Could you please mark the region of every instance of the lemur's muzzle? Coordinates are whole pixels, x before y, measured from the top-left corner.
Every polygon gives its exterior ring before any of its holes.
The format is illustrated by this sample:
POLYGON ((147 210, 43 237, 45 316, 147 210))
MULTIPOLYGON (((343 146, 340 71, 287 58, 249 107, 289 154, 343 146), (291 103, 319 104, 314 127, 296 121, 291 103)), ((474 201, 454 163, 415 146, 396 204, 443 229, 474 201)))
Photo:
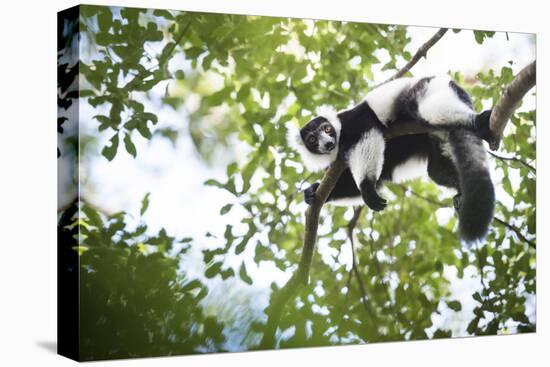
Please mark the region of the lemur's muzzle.
POLYGON ((325 146, 324 146, 327 151, 332 151, 335 147, 335 143, 333 142, 329 142, 325 143, 325 146))

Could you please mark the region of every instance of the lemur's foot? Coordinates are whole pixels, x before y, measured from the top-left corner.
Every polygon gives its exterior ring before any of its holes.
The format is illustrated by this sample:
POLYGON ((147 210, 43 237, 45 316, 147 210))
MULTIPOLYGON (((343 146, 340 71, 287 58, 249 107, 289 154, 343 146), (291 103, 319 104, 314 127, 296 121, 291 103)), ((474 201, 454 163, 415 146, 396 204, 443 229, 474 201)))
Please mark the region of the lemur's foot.
POLYGON ((317 183, 313 183, 310 187, 305 190, 304 191, 304 196, 305 202, 309 205, 313 204, 314 200, 315 202, 316 195, 316 191, 320 184, 319 182, 315 182, 317 183))
POLYGON ((376 188, 368 188, 363 191, 362 196, 364 201, 369 208, 375 211, 380 211, 384 209, 387 205, 387 201, 378 195, 378 194, 375 189, 376 188))
POLYGON ((458 212, 461 206, 462 202, 462 198, 460 193, 453 197, 453 205, 456 211, 458 212))
POLYGON ((474 126, 476 135, 489 143, 495 142, 495 138, 490 129, 490 117, 493 110, 487 110, 482 112, 475 117, 474 126))

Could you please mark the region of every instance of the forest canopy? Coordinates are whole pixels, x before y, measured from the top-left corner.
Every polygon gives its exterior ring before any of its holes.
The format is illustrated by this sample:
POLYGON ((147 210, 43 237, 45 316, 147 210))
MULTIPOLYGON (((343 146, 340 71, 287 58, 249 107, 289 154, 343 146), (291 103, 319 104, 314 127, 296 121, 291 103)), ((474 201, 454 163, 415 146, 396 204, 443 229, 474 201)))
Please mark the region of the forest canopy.
MULTIPOLYGON (((535 331, 536 258, 535 90, 529 91, 506 125, 498 151, 489 149, 498 202, 488 238, 473 247, 459 242, 451 192, 424 178, 386 186, 387 207, 382 212, 324 205, 320 215, 316 243, 306 277, 291 293, 285 286, 303 262, 306 206, 302 191, 311 183, 322 179, 323 173, 310 173, 286 143, 287 124, 304 125, 322 104, 347 109, 417 57, 412 28, 405 26, 317 20, 90 6, 81 6, 77 21, 64 21, 58 58, 59 160, 65 161, 69 186, 82 188, 60 194, 59 226, 60 252, 79 258, 81 323, 81 358, 86 360, 426 339, 456 336, 505 334, 535 331), (214 225, 203 233, 175 233, 151 224, 149 214, 162 187, 153 187, 125 207, 105 208, 112 198, 98 194, 108 178, 97 174, 96 167, 118 164, 167 164, 144 157, 153 141, 167 141, 175 152, 181 144, 192 148, 193 154, 176 157, 183 162, 170 169, 185 170, 191 160, 218 173, 198 183, 206 201, 222 192, 225 199, 210 216, 214 225), (82 106, 74 127, 76 104, 82 106)), ((501 64, 488 68, 480 64, 472 75, 446 68, 446 72, 471 94, 476 111, 495 106, 524 65, 507 59, 501 64)), ((444 32, 414 61, 430 66, 430 56, 449 36, 466 34, 470 44, 480 50, 497 37, 509 37, 503 33, 455 29, 444 32)), ((187 215, 181 221, 192 225, 195 207, 182 205, 187 215)), ((417 75, 415 64, 402 72, 406 76, 417 75)), ((189 182, 195 179, 194 172, 183 172, 189 182)), ((140 185, 119 173, 129 186, 140 185)))

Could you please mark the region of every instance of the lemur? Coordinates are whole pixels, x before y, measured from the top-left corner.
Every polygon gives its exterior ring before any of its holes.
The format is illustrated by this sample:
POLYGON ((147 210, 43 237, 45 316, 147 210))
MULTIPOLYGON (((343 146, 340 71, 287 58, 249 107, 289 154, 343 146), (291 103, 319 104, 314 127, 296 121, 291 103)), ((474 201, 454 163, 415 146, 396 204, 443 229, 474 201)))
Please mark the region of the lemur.
MULTIPOLYGON (((418 78, 400 78, 387 83, 371 91, 364 100, 352 108, 338 112, 328 109, 299 129, 293 125, 288 126, 288 142, 301 156, 306 168, 315 171, 325 168, 338 158, 349 165, 328 197, 329 202, 355 205, 362 200, 371 210, 379 211, 384 209, 388 202, 377 193, 384 181, 400 182, 426 172, 437 184, 456 189, 457 193, 453 201, 458 214, 460 238, 468 242, 480 240, 487 234, 495 204, 495 193, 488 166, 487 154, 482 141, 490 139, 489 120, 491 109, 478 114, 474 110, 470 96, 450 78, 446 76, 418 78), (402 136, 386 141, 384 137, 385 130, 402 122, 413 120, 434 127, 429 133, 402 136)), ((315 183, 304 191, 306 203, 311 204, 315 199, 315 191, 320 183, 315 183)))

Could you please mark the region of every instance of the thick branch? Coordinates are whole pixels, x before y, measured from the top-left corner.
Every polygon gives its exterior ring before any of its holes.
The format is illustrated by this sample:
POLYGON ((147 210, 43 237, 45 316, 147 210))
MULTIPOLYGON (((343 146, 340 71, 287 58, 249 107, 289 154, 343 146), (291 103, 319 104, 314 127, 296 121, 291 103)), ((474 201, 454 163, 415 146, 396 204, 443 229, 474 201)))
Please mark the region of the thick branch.
POLYGON ((427 125, 423 123, 416 121, 397 121, 392 127, 384 131, 384 136, 386 140, 388 140, 402 136, 406 135, 423 134, 436 130, 434 128, 427 125))
POLYGON ((502 134, 507 123, 514 110, 516 109, 518 104, 529 90, 536 84, 536 61, 533 61, 519 72, 512 81, 505 89, 499 101, 498 101, 491 114, 490 121, 490 127, 493 137, 492 141, 490 143, 490 148, 493 150, 497 150, 500 144, 502 134))
MULTIPOLYGON (((272 348, 275 344, 275 335, 285 304, 296 295, 302 285, 307 284, 316 241, 320 211, 329 194, 335 186, 340 176, 346 167, 345 162, 337 160, 328 169, 316 192, 316 201, 308 207, 305 216, 305 230, 302 254, 298 268, 284 287, 273 293, 268 311, 268 318, 260 345, 261 349, 272 348)), ((426 133, 434 129, 416 121, 404 121, 396 124, 384 132, 386 140, 405 135, 426 133)), ((391 78, 387 80, 383 84, 402 76, 412 68, 421 58, 426 56, 427 51, 444 35, 447 29, 442 28, 419 49, 408 63, 391 78)), ((525 85, 529 83, 529 78, 518 75, 512 84, 519 78, 518 86, 511 89, 510 94, 515 99, 508 98, 514 101, 521 91, 525 90, 520 98, 525 94, 530 87, 526 89, 525 85)), ((506 112, 506 103, 502 103, 504 107, 495 108, 497 115, 493 110, 492 119, 502 115, 502 112, 506 112)), ((498 124, 500 129, 499 137, 504 127, 498 124)))
POLYGON ((401 77, 405 75, 422 57, 426 57, 428 50, 438 42, 443 36, 447 32, 447 28, 441 28, 425 43, 420 47, 409 62, 394 75, 379 85, 378 86, 382 85, 388 82, 401 77))
MULTIPOLYGON (((301 259, 298 268, 284 287, 272 295, 268 312, 268 318, 260 345, 261 349, 272 348, 275 344, 275 335, 285 304, 296 295, 301 285, 307 284, 316 241, 320 210, 346 167, 344 162, 337 160, 328 169, 316 192, 316 201, 308 207, 305 216, 305 228, 304 241, 301 259)), ((447 29, 440 29, 432 38, 422 45, 409 62, 391 78, 382 84, 401 76, 411 69, 427 52, 445 33, 447 29)), ((387 139, 399 136, 427 132, 429 128, 417 122, 402 122, 396 127, 384 132, 387 139)))
POLYGON ((324 203, 335 186, 340 176, 347 166, 343 161, 337 160, 327 170, 316 192, 316 198, 313 204, 308 207, 305 216, 305 228, 304 241, 301 259, 297 269, 285 286, 274 294, 270 303, 267 322, 263 336, 259 347, 263 349, 272 348, 275 344, 275 335, 281 316, 284 307, 287 302, 294 297, 301 286, 307 284, 316 241, 320 212, 324 203))

